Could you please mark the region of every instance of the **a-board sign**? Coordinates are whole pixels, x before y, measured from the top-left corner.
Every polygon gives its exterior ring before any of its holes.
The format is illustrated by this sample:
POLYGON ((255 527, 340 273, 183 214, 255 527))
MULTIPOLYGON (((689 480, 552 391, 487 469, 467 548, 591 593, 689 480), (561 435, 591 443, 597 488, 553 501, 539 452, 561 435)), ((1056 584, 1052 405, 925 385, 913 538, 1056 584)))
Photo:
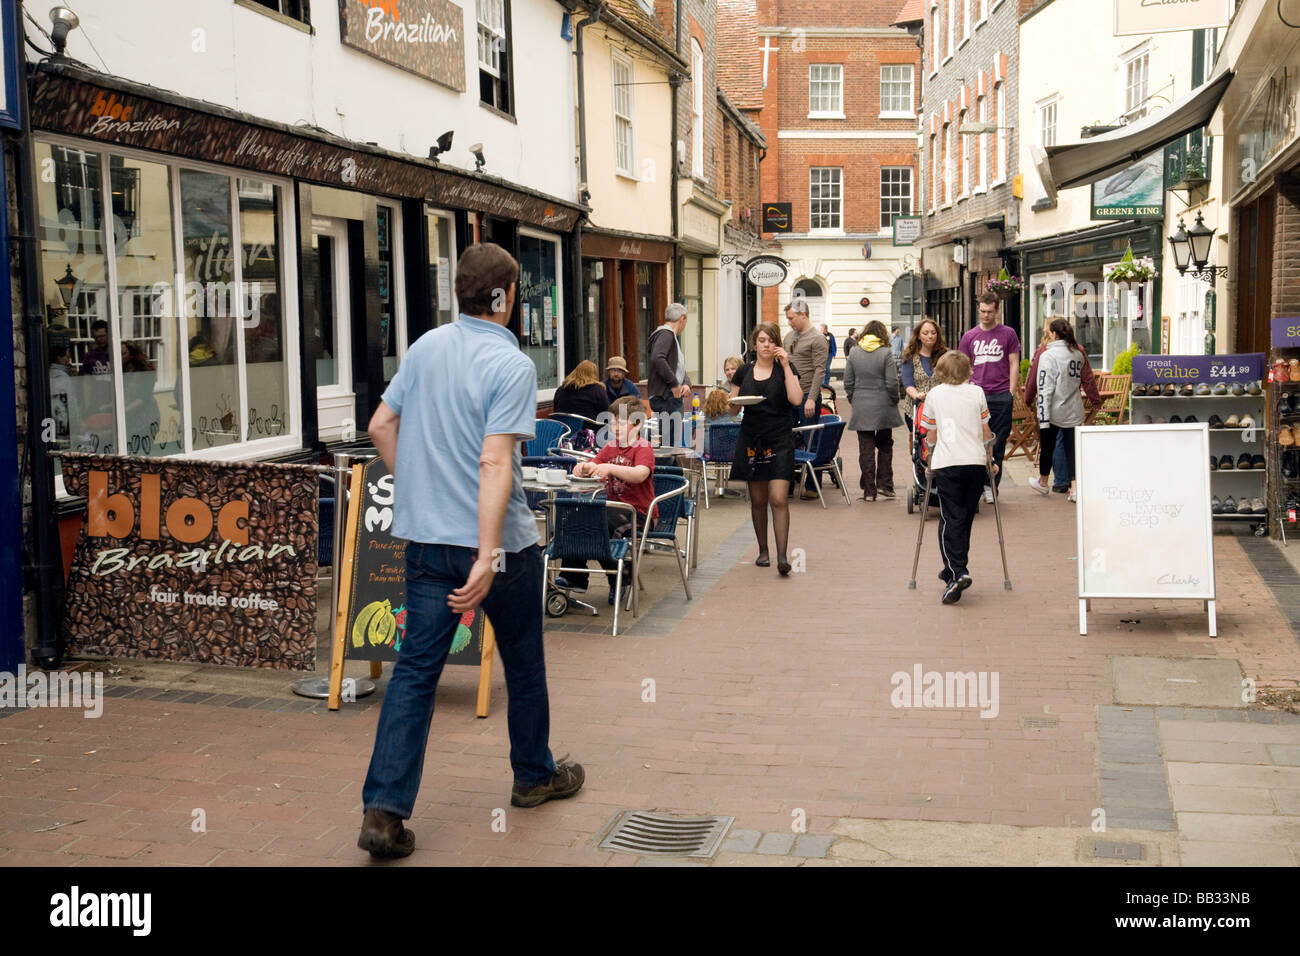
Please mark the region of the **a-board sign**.
POLYGON ((1080 602, 1093 598, 1190 599, 1209 601, 1212 634, 1215 585, 1210 481, 1208 468, 1209 438, 1206 424, 1083 427, 1076 429, 1078 512, 1078 587, 1080 602))
MULTIPOLYGON (((346 545, 351 562, 348 578, 345 624, 346 657, 358 660, 397 661, 406 631, 405 541, 390 534, 393 517, 393 479, 382 459, 375 457, 364 466, 360 488, 353 488, 349 505, 350 531, 355 528, 355 538, 346 545)), ((462 615, 446 664, 479 665, 483 656, 484 616, 479 608, 462 615)))

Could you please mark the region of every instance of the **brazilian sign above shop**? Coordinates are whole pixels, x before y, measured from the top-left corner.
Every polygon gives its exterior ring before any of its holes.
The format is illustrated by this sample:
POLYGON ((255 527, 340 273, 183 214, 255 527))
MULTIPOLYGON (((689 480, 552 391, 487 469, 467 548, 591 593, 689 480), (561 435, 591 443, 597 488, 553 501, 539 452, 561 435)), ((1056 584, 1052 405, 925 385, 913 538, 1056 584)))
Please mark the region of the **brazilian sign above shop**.
POLYGON ((1121 219, 1164 219, 1164 150, 1156 150, 1120 172, 1092 183, 1092 220, 1121 219))
POLYGON ((318 527, 316 470, 306 466, 166 460, 69 454, 62 457, 64 483, 70 494, 87 497, 87 509, 68 581, 64 625, 73 653, 116 658, 142 658, 296 670, 314 670, 316 653, 316 595, 318 527))
POLYGON ((377 149, 356 149, 354 144, 325 134, 305 132, 238 113, 222 107, 185 100, 149 87, 114 79, 112 87, 102 82, 103 77, 62 65, 44 67, 34 80, 31 102, 32 124, 38 129, 124 147, 148 150, 367 193, 423 200, 525 222, 561 233, 573 230, 582 208, 488 177, 450 171, 421 159, 411 159, 377 149))
POLYGON ((448 0, 344 0, 340 5, 341 38, 344 45, 460 92, 465 90, 464 36, 464 14, 461 8, 448 0))

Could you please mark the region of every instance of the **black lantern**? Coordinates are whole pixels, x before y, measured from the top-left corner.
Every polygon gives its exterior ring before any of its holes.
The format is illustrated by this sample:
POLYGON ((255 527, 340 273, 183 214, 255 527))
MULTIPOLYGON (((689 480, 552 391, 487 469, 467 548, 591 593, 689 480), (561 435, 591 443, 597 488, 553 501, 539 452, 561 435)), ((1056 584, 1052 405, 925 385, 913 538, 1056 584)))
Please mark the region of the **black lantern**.
POLYGON ((74 294, 78 281, 69 264, 66 268, 65 274, 54 283, 58 288, 65 308, 70 309, 73 301, 74 294))
POLYGON ((1202 214, 1198 211, 1196 222, 1187 235, 1191 244, 1191 256, 1193 265, 1199 270, 1204 270, 1210 258, 1210 249, 1215 230, 1209 229, 1204 225, 1202 214))
POLYGON ((1177 231, 1168 238, 1175 262, 1176 267, 1180 275, 1184 273, 1188 267, 1191 253, 1191 245, 1182 220, 1180 218, 1177 231))

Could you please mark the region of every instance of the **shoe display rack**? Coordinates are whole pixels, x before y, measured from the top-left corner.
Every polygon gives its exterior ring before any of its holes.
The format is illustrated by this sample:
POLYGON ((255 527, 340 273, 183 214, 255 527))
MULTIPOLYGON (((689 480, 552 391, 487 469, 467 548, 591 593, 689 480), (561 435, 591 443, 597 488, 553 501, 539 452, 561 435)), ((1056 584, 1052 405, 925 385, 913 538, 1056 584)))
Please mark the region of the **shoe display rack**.
POLYGON ((1300 349, 1278 349, 1270 356, 1271 410, 1269 445, 1273 457, 1272 478, 1272 496, 1284 544, 1289 531, 1300 530, 1300 405, 1300 349))
MULTIPOLYGON (((1210 456, 1209 460, 1212 516, 1215 521, 1249 523, 1258 537, 1267 533, 1270 512, 1267 479, 1269 472, 1269 445, 1264 414, 1266 399, 1261 381, 1211 384, 1139 384, 1132 387, 1132 424, 1203 423, 1208 425, 1210 456)), ((1295 421, 1300 428, 1300 410, 1298 406, 1295 421)), ((1300 495, 1300 481, 1294 486, 1300 495)), ((1300 382, 1296 396, 1300 399, 1300 382)))

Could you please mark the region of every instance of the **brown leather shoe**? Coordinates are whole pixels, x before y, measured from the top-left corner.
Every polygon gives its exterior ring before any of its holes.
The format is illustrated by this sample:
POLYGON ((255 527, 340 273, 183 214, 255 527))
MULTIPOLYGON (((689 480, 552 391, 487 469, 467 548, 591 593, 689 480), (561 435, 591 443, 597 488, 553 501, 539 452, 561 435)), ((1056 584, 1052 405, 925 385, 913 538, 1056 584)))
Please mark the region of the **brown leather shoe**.
POLYGON ((556 762, 556 770, 550 779, 544 783, 528 788, 523 788, 517 785, 512 788, 511 803, 515 807, 532 808, 552 799, 561 799, 571 797, 581 789, 585 781, 585 773, 581 765, 562 759, 556 762))
POLYGON ((362 829, 358 841, 358 847, 368 851, 373 858, 380 859, 404 858, 413 852, 415 841, 413 832, 405 828, 400 817, 382 810, 372 809, 365 812, 362 829))
POLYGON ((815 491, 804 490, 801 495, 801 500, 818 500, 819 496, 815 491))

